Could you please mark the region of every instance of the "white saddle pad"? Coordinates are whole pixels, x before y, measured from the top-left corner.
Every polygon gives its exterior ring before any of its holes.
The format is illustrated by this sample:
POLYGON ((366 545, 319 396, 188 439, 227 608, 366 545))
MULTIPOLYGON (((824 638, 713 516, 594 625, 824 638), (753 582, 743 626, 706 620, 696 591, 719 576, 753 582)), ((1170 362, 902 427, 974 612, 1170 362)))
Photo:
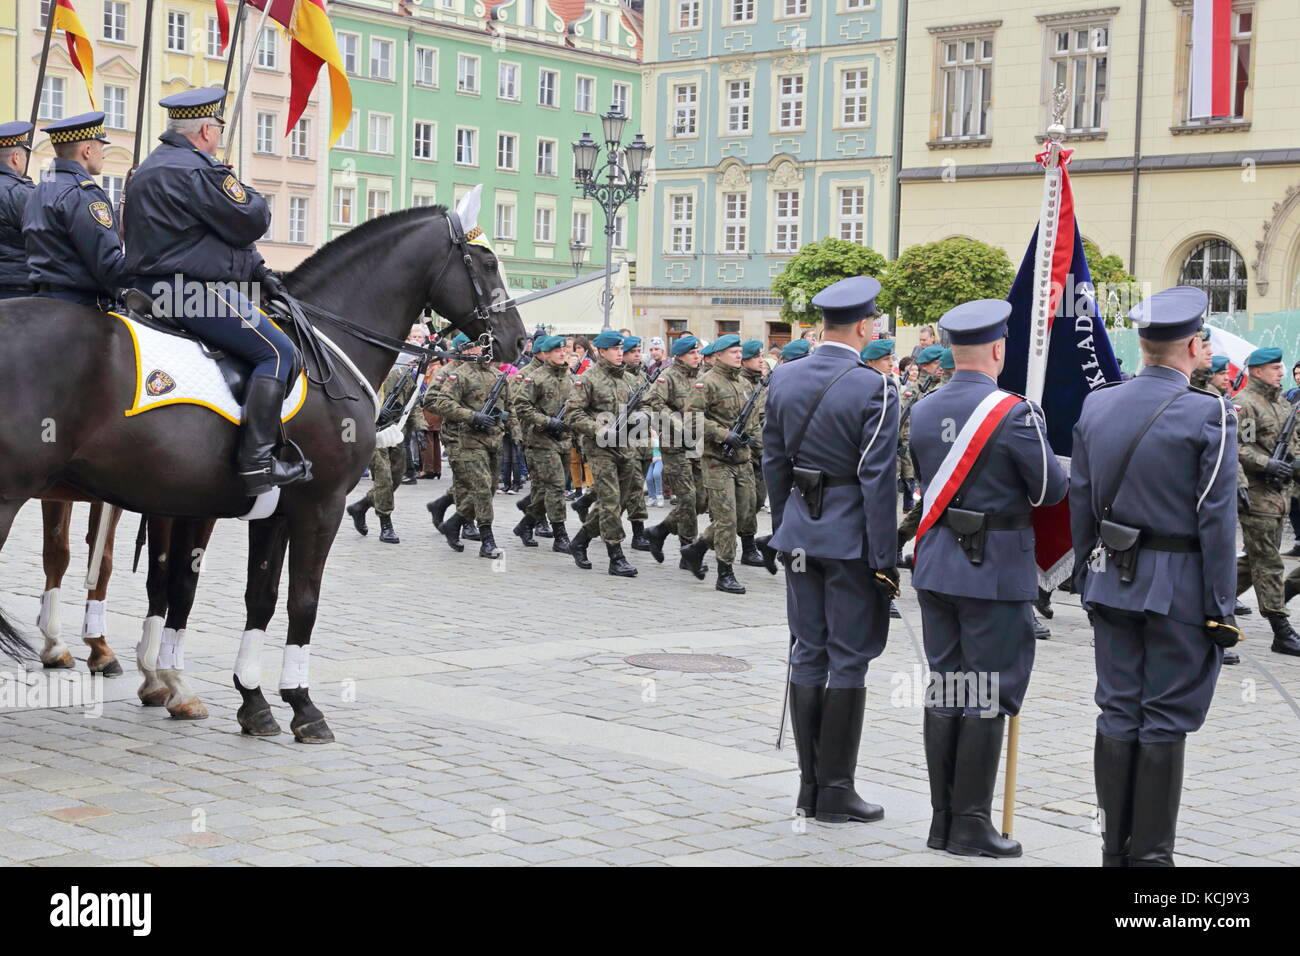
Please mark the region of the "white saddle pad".
MULTIPOLYGON (((233 423, 240 424, 242 415, 241 406, 231 391, 215 361, 205 354, 196 341, 160 332, 115 312, 110 314, 122 321, 133 338, 136 364, 136 386, 132 406, 124 414, 129 417, 160 407, 179 404, 191 404, 207 408, 233 423)), ((307 392, 305 372, 292 384, 282 408, 282 422, 292 419, 304 404, 307 392)))

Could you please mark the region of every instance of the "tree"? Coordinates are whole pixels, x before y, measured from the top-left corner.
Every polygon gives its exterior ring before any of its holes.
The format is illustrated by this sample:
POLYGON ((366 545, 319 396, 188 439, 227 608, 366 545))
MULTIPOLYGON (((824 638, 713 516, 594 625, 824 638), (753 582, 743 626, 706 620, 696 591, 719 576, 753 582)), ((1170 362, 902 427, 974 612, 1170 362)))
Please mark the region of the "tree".
POLYGON ((1141 291, 1134 276, 1128 273, 1120 256, 1115 254, 1103 254, 1095 243, 1085 240, 1084 248, 1100 314, 1107 325, 1111 326, 1141 300, 1141 291))
POLYGON ((858 276, 880 277, 888 265, 884 256, 869 248, 855 242, 832 238, 804 245, 773 281, 771 286, 773 293, 782 299, 781 320, 793 324, 812 324, 819 320, 818 312, 811 305, 812 297, 840 279, 858 276))
POLYGON ((965 302, 982 298, 1006 298, 1016 272, 1004 249, 967 238, 950 238, 943 240, 909 247, 889 266, 880 301, 883 311, 891 313, 900 324, 918 325, 936 322, 950 309, 965 302))

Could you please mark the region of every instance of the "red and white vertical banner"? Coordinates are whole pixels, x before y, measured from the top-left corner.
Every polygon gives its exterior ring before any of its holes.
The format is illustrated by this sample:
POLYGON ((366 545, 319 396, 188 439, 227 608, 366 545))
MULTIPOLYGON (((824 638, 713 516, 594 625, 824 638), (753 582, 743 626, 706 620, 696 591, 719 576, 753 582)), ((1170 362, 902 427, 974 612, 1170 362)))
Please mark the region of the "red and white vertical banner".
POLYGON ((1191 118, 1209 118, 1231 116, 1233 111, 1232 96, 1232 0, 1193 0, 1191 57, 1190 64, 1190 107, 1189 114, 1191 118))

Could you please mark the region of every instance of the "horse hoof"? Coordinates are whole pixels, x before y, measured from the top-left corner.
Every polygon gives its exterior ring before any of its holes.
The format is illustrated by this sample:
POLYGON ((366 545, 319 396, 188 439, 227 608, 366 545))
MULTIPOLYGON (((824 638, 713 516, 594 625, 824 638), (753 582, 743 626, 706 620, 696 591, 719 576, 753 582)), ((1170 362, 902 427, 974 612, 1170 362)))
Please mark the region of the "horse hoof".
POLYGON ((260 711, 248 712, 242 706, 237 713, 237 718, 243 735, 262 737, 276 736, 282 733, 282 729, 275 719, 269 706, 260 711))
POLYGON ((66 650, 59 654, 48 657, 42 655, 42 664, 45 669, 71 669, 75 667, 75 661, 70 651, 66 650))
POLYGON ((162 683, 154 679, 146 679, 141 685, 136 694, 144 707, 155 707, 164 706, 170 698, 170 692, 162 683))
POLYGON ((87 662, 89 672, 108 678, 121 676, 124 672, 123 667, 115 655, 107 659, 96 659, 93 654, 87 662))
POLYGON ((334 742, 335 738, 324 718, 316 720, 296 726, 290 724, 296 742, 307 744, 322 744, 334 742))
POLYGON ((205 719, 209 716, 209 712, 201 700, 196 697, 174 704, 168 703, 166 707, 171 718, 179 720, 198 720, 205 719))

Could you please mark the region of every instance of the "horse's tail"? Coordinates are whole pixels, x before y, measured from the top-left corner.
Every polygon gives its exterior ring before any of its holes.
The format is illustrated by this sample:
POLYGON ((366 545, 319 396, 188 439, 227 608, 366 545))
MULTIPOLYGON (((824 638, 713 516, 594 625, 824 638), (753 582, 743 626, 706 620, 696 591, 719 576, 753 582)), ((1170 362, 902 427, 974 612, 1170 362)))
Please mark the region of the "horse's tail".
POLYGON ((35 655, 30 646, 0 609, 0 654, 18 662, 34 659, 35 655))

